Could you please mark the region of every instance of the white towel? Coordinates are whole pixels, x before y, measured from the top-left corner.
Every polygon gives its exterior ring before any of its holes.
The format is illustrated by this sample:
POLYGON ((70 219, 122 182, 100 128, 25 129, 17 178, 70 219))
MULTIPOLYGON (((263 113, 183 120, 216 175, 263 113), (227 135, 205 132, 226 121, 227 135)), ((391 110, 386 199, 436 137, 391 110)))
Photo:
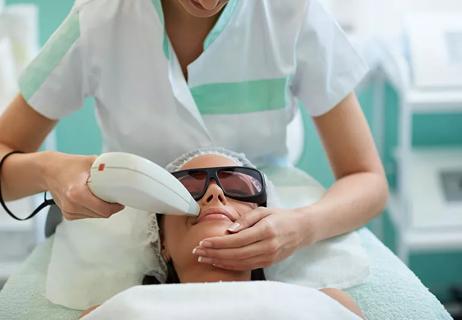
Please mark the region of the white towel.
MULTIPOLYGON (((299 249, 290 257, 265 269, 266 279, 284 282, 316 288, 333 288, 346 289, 363 283, 369 275, 369 259, 356 231, 333 238, 299 249)), ((273 207, 294 208, 308 206, 318 201, 325 192, 324 188, 315 180, 303 171, 293 167, 266 167, 263 172, 271 179, 276 190, 272 192, 278 196, 273 199, 273 207)))
POLYGON ((151 241, 151 233, 158 235, 157 230, 150 230, 147 226, 153 225, 149 222, 154 218, 154 214, 141 211, 130 208, 126 208, 121 212, 114 215, 109 219, 88 219, 73 221, 64 221, 57 228, 47 275, 46 296, 52 302, 69 308, 85 310, 91 305, 100 304, 115 294, 135 285, 141 284, 143 276, 159 268, 158 259, 154 259, 154 251, 151 241))
POLYGON ((245 319, 250 320, 274 320, 278 319, 307 320, 321 319, 326 320, 356 320, 361 319, 335 300, 317 290, 299 286, 269 281, 253 281, 248 282, 232 282, 202 283, 138 286, 125 291, 115 296, 82 319, 89 320, 112 320, 123 319, 144 320, 161 319, 178 320, 182 319, 223 320, 245 319))

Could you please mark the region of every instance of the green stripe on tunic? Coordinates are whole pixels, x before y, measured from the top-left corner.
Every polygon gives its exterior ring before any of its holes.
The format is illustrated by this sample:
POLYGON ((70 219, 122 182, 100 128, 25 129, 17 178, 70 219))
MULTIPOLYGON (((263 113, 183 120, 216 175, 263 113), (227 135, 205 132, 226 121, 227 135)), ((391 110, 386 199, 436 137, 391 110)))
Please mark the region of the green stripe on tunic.
POLYGON ((80 36, 79 13, 73 13, 67 17, 60 27, 52 36, 40 53, 24 72, 19 80, 20 91, 26 100, 30 99, 39 89, 47 79, 52 72, 62 60, 80 36))
POLYGON ((191 88, 191 91, 195 101, 201 113, 205 115, 222 114, 235 114, 255 112, 281 109, 286 106, 286 93, 288 80, 285 77, 280 79, 260 80, 231 83, 220 83, 203 85, 191 88))

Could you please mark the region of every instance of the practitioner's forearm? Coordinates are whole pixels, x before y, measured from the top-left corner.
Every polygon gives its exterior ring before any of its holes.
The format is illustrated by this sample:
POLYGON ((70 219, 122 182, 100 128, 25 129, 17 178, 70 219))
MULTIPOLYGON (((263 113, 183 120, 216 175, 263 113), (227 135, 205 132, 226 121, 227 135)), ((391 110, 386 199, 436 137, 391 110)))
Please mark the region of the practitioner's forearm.
POLYGON ((302 218, 304 223, 310 231, 306 235, 310 235, 302 244, 306 245, 349 232, 365 225, 367 222, 381 213, 385 206, 388 195, 388 188, 385 177, 381 174, 377 173, 368 172, 366 173, 358 173, 349 175, 337 180, 325 194, 320 201, 308 207, 298 209, 298 211, 303 212, 302 218))
POLYGON ((47 136, 56 125, 57 121, 47 118, 33 109, 19 93, 0 116, 0 159, 13 150, 23 151, 26 154, 14 154, 5 161, 1 176, 2 184, 2 192, 5 200, 13 200, 37 193, 45 189, 45 184, 43 171, 45 163, 48 163, 50 153, 37 152, 47 136))
MULTIPOLYGON (((35 194, 45 190, 44 173, 44 164, 49 157, 49 152, 36 152, 32 153, 11 155, 4 163, 1 174, 1 184, 4 200, 9 201, 35 194)), ((12 149, 4 145, 0 145, 0 159, 12 149)))

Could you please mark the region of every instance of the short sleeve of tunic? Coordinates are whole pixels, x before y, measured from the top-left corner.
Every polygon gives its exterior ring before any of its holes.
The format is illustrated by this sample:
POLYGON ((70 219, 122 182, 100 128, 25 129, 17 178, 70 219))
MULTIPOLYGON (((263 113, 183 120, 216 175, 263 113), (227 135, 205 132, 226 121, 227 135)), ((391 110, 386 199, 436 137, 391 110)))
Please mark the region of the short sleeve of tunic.
POLYGON ((292 92, 304 105, 312 116, 319 116, 329 111, 350 93, 351 93, 368 71, 368 67, 363 59, 348 40, 346 35, 334 19, 317 0, 309 0, 306 6, 305 19, 296 43, 296 72, 292 84, 292 92))
POLYGON ((60 26, 49 39, 39 54, 24 71, 19 80, 19 86, 21 94, 31 107, 41 114, 51 119, 59 119, 80 108, 87 93, 88 89, 85 73, 82 50, 82 43, 80 35, 79 10, 76 5, 60 26))

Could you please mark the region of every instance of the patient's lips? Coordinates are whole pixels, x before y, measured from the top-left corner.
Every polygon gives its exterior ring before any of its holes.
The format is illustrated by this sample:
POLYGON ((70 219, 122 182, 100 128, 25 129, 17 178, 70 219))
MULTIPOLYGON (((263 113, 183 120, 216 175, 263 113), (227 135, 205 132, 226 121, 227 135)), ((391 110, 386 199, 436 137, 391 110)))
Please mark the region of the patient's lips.
POLYGON ((216 208, 208 208, 204 210, 200 213, 199 217, 194 224, 196 224, 204 221, 217 220, 224 220, 230 222, 234 222, 236 219, 229 211, 223 208, 219 208, 215 207, 216 208))

